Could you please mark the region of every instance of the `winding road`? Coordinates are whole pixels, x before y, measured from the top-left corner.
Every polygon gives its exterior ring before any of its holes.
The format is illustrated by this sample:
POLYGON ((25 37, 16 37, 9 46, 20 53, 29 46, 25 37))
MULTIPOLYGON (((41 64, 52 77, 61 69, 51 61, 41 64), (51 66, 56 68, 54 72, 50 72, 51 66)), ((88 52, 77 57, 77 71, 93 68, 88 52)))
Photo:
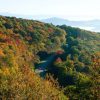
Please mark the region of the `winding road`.
POLYGON ((44 61, 41 61, 39 64, 37 69, 35 69, 35 73, 39 74, 40 76, 44 78, 46 74, 47 69, 54 60, 56 56, 56 54, 54 54, 50 56, 44 61))

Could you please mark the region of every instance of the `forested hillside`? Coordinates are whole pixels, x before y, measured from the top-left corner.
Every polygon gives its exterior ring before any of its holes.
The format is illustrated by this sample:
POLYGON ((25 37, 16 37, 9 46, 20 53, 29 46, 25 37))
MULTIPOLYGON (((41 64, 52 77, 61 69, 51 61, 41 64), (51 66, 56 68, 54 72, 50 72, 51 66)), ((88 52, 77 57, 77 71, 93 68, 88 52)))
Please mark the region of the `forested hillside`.
POLYGON ((98 33, 88 31, 79 29, 80 28, 71 28, 73 27, 62 25, 64 26, 57 26, 60 28, 65 30, 67 35, 66 36, 66 44, 61 47, 64 49, 64 53, 57 56, 55 61, 52 64, 50 68, 49 66, 48 72, 54 75, 55 79, 57 78, 60 85, 64 87, 64 92, 70 99, 71 100, 99 100, 100 98, 100 34, 98 33))
POLYGON ((21 100, 75 100, 99 100, 100 98, 100 34, 84 30, 63 25, 64 26, 55 26, 51 24, 48 24, 33 20, 30 20, 12 17, 8 17, 0 16, 0 84, 0 99, 3 100, 14 100, 12 99, 21 100), (45 75, 45 77, 42 77, 35 73, 35 69, 41 70, 42 67, 42 71, 46 70, 45 75), (40 69, 37 69, 39 65, 40 69), (43 69, 44 65, 46 69, 43 69))
POLYGON ((46 24, 36 21, 21 19, 0 16, 0 99, 3 100, 9 100, 13 99, 20 100, 54 100, 54 99, 58 100, 62 100, 62 99, 66 100, 67 98, 61 91, 59 88, 59 85, 56 84, 56 80, 54 83, 52 78, 48 78, 44 80, 39 77, 39 76, 35 74, 34 69, 34 63, 39 62, 39 56, 36 54, 40 51, 44 51, 50 53, 56 51, 56 49, 60 48, 60 47, 65 40, 65 32, 62 30, 52 25, 46 24))

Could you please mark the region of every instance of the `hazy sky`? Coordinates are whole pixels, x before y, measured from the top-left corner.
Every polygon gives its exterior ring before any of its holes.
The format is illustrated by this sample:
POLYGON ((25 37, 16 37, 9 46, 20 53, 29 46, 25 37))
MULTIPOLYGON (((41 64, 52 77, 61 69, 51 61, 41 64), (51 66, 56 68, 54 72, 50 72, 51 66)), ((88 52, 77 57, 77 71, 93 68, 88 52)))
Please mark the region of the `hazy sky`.
POLYGON ((41 15, 51 17, 59 17, 67 19, 79 20, 84 19, 88 20, 89 19, 100 19, 100 0, 0 0, 0 12, 6 12, 15 14, 28 15, 41 15))

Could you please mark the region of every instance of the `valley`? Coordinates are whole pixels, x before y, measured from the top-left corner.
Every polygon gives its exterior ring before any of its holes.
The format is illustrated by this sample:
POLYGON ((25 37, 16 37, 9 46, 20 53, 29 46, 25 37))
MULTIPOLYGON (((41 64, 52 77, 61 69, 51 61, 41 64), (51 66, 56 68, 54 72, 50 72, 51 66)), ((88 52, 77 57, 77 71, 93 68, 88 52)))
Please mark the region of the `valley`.
POLYGON ((65 25, 58 25, 56 26, 52 24, 46 23, 41 22, 36 20, 31 20, 13 17, 0 16, 0 84, 0 99, 3 100, 39 100, 99 100, 100 98, 100 34, 96 32, 89 31, 65 25))

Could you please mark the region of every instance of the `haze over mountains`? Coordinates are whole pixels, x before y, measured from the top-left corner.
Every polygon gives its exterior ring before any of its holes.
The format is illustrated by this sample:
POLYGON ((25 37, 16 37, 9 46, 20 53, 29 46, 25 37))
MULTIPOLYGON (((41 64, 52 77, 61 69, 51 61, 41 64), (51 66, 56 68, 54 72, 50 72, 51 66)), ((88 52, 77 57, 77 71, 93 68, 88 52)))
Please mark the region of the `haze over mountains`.
POLYGON ((78 20, 80 21, 76 20, 78 21, 72 20, 68 20, 67 18, 65 19, 57 17, 53 17, 49 16, 48 18, 48 15, 25 15, 21 14, 23 15, 19 14, 15 14, 4 12, 0 12, 0 15, 7 16, 16 16, 17 18, 21 18, 30 19, 37 20, 47 23, 51 23, 55 25, 65 25, 69 26, 76 27, 87 30, 98 32, 100 32, 100 19, 86 20, 78 20))
POLYGON ((91 31, 100 32, 100 20, 95 20, 97 19, 92 20, 82 21, 72 21, 64 19, 53 17, 54 18, 50 18, 41 20, 43 22, 47 23, 51 23, 55 25, 65 25, 69 26, 78 27, 82 29, 90 30, 91 31))

